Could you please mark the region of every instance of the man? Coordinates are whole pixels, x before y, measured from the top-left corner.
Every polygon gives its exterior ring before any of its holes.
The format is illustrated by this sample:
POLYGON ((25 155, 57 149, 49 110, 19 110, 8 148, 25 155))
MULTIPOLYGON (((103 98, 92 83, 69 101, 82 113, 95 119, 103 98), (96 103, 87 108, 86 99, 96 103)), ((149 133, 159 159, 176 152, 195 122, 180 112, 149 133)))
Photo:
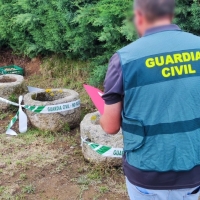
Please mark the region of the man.
POLYGON ((101 118, 101 124, 103 129, 109 134, 116 134, 122 126, 124 140, 124 151, 123 166, 129 195, 131 200, 198 200, 199 195, 200 177, 200 64, 200 38, 191 34, 181 31, 178 26, 171 24, 174 12, 175 0, 135 0, 135 24, 141 38, 120 50, 111 58, 105 82, 105 93, 103 97, 105 101, 105 109, 104 114, 101 118))

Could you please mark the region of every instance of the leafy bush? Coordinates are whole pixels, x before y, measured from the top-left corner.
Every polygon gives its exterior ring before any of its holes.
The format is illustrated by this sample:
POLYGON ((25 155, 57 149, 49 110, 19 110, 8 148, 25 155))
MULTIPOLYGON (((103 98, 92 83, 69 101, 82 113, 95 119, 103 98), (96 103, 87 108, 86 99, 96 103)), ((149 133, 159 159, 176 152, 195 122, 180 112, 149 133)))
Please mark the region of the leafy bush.
POLYGON ((49 52, 63 52, 67 50, 68 44, 64 36, 66 32, 70 30, 69 25, 73 14, 67 10, 66 1, 53 1, 55 0, 48 1, 44 1, 38 0, 34 1, 26 0, 0 0, 0 21, 4 23, 0 23, 0 38, 4 43, 12 48, 16 52, 24 54, 33 57, 40 53, 45 54, 49 52))
MULTIPOLYGON (((116 50, 135 38, 134 35, 134 30, 128 30, 132 27, 127 25, 127 19, 128 15, 127 11, 131 9, 132 0, 100 0, 77 0, 73 1, 69 0, 36 0, 32 1, 28 0, 0 0, 0 46, 6 45, 12 48, 14 52, 27 55, 33 57, 39 54, 62 53, 66 55, 70 58, 81 59, 90 59, 92 62, 92 69, 94 68, 93 74, 97 74, 97 65, 104 65, 103 69, 105 75, 105 69, 109 58, 116 50)), ((101 71, 101 76, 97 77, 98 81, 95 81, 96 83, 101 81, 104 77, 101 71)))
POLYGON ((83 54, 80 56, 84 58, 84 57, 92 59, 92 73, 90 79, 90 84, 97 85, 103 81, 107 67, 108 61, 109 59, 115 51, 134 40, 137 37, 133 27, 130 23, 132 23, 132 0, 102 0, 94 4, 89 4, 86 6, 81 8, 77 11, 77 15, 73 21, 77 24, 77 28, 75 30, 77 35, 75 41, 71 42, 70 49, 76 49, 77 47, 77 52, 83 54))
MULTIPOLYGON (((137 38, 136 33, 132 25, 132 8, 133 0, 60 0, 0 0, 0 46, 4 45, 12 48, 14 52, 27 55, 33 57, 39 54, 47 55, 51 53, 65 54, 68 58, 90 60, 91 62, 91 72, 90 82, 96 85, 101 83, 104 78, 108 60, 114 52, 137 38)), ((196 34, 200 33, 200 8, 198 0, 177 0, 177 12, 175 22, 181 26, 184 30, 192 32, 196 34)))
POLYGON ((184 30, 195 34, 198 35, 200 35, 200 19, 199 21, 200 15, 200 8, 199 1, 197 0, 177 0, 177 5, 175 23, 176 23, 184 30))

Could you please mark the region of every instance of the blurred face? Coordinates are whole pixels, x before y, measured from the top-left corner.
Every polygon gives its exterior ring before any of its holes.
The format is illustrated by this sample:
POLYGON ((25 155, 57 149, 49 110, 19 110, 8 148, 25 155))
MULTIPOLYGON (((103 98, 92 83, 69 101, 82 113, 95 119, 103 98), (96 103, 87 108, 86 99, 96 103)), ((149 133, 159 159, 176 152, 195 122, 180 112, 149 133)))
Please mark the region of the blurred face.
POLYGON ((173 16, 167 16, 163 17, 158 20, 155 20, 150 22, 146 17, 146 16, 140 9, 136 8, 134 11, 134 23, 137 31, 140 37, 142 37, 148 29, 153 27, 154 26, 160 26, 170 24, 172 22, 173 16))
POLYGON ((147 22, 144 15, 143 14, 139 9, 135 9, 134 12, 134 23, 137 31, 140 37, 144 35, 147 29, 147 22))

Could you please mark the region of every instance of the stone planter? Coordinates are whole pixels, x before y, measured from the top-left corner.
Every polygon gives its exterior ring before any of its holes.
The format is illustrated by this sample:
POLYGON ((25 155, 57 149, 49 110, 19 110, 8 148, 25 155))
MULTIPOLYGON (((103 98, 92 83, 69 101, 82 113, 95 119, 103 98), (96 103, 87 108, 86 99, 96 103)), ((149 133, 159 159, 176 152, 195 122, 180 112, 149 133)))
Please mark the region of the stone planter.
MULTIPOLYGON (((114 135, 108 135, 108 134, 104 132, 99 123, 100 116, 99 112, 95 112, 87 115, 85 117, 81 123, 81 137, 84 139, 88 139, 92 142, 96 143, 97 144, 103 145, 116 148, 123 148, 123 138, 121 130, 118 134, 114 135)), ((85 158, 87 160, 93 163, 101 164, 101 163, 115 166, 119 166, 123 163, 121 158, 116 158, 104 157, 100 155, 91 149, 88 145, 84 143, 82 146, 82 151, 85 158)))
MULTIPOLYGON (((26 110, 27 115, 30 121, 33 126, 39 128, 37 129, 52 131, 56 132, 57 131, 66 130, 69 128, 73 128, 80 124, 80 106, 79 108, 75 108, 72 110, 56 113, 50 113, 46 114, 36 113, 26 110)), ((24 96, 24 103, 25 105, 34 106, 46 106, 62 104, 72 102, 79 99, 79 94, 76 92, 72 90, 64 89, 54 89, 50 90, 46 90, 35 92, 29 93, 24 96)))
MULTIPOLYGON (((16 97, 18 97, 26 92, 27 90, 24 83, 24 79, 23 76, 11 74, 7 75, 0 75, 0 97, 4 98, 5 99, 9 100, 10 97, 14 95, 16 97)), ((8 104, 0 102, 0 109, 6 109, 8 106, 8 104)))

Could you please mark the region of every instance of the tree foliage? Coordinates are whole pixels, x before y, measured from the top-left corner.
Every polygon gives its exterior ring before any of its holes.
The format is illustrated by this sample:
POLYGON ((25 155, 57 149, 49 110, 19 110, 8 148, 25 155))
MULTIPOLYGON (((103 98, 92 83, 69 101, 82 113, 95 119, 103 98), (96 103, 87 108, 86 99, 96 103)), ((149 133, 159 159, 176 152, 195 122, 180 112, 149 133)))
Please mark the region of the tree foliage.
MULTIPOLYGON (((133 0, 55 0, 0 0, 0 46, 5 45, 13 49, 14 52, 33 57, 39 54, 46 55, 50 53, 62 53, 70 58, 91 60, 92 66, 92 81, 94 85, 101 82, 104 77, 108 60, 113 53, 118 49, 136 39, 137 35, 132 25, 132 10, 133 0)), ((196 34, 200 34, 200 11, 199 0, 177 0, 176 18, 175 22, 185 30, 196 34)))
POLYGON ((177 0, 176 14, 175 23, 176 23, 184 30, 193 33, 197 35, 200 35, 200 4, 199 0, 177 0))
POLYGON ((49 52, 64 53, 70 57, 77 57, 83 59, 93 58, 98 55, 102 55, 115 50, 127 42, 127 38, 132 40, 132 36, 128 31, 125 25, 126 14, 130 7, 130 0, 111 0, 113 1, 105 0, 101 1, 93 0, 74 0, 76 1, 67 0, 0 0, 0 37, 1 45, 5 44, 12 48, 16 52, 22 53, 31 57, 41 54, 45 54, 49 52))

